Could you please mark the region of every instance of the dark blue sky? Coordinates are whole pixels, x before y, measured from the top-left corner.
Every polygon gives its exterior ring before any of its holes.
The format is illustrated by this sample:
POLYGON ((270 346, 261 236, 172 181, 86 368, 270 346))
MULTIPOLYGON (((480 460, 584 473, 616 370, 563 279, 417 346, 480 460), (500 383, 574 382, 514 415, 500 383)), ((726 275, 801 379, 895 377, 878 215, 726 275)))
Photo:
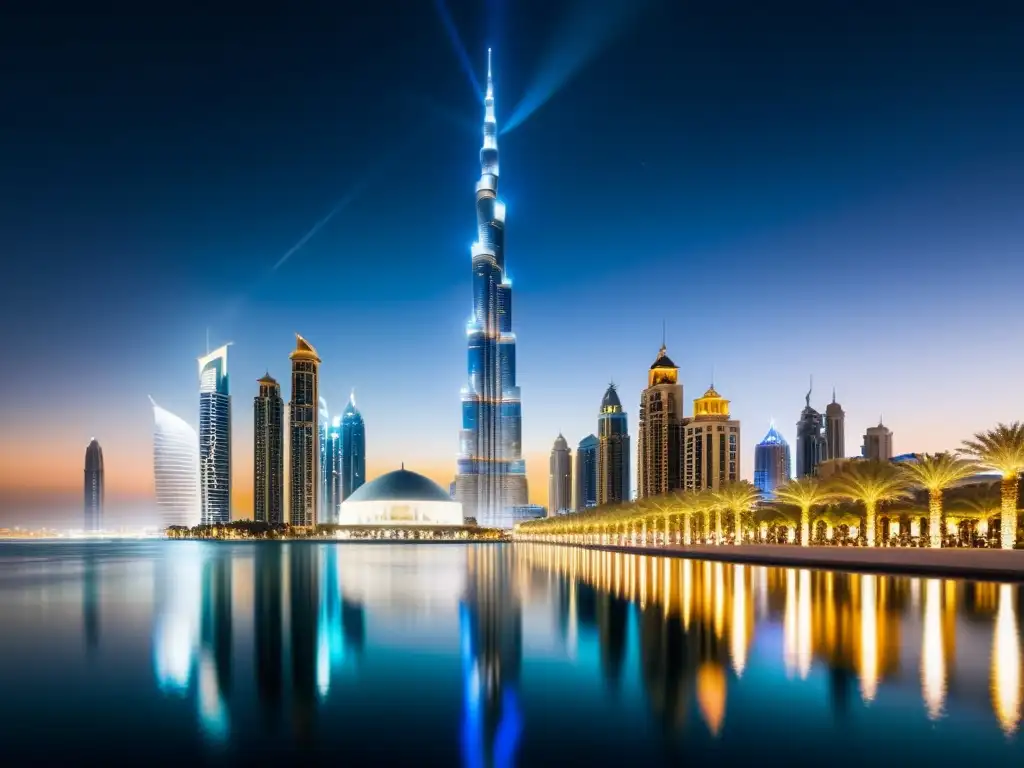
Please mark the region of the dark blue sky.
MULTIPOLYGON (((545 455, 560 429, 573 444, 591 430, 606 381, 619 381, 635 432, 636 401, 667 319, 669 347, 691 398, 701 394, 712 376, 744 424, 744 475, 752 472, 752 447, 774 416, 789 438, 812 372, 820 405, 834 383, 849 414, 850 445, 883 412, 901 451, 953 447, 970 432, 1018 416, 1019 338, 1024 169, 1024 14, 1015 3, 710 3, 698 8, 679 2, 599 2, 450 0, 446 5, 480 79, 487 45, 494 46, 499 126, 551 81, 568 80, 500 142, 524 409, 524 441, 533 498, 546 497, 545 455)), ((0 10, 0 246, 6 275, 0 286, 3 356, 4 445, 0 515, 65 497, 77 507, 83 447, 94 434, 105 447, 113 499, 147 497, 150 420, 147 394, 194 422, 197 356, 211 342, 232 341, 236 489, 242 514, 251 483, 251 397, 265 368, 285 382, 293 331, 310 338, 324 359, 322 391, 338 406, 354 385, 368 426, 371 474, 404 460, 441 480, 454 470, 463 354, 482 108, 433 0, 302 4, 106 3, 89 12, 67 4, 15 2, 0 10), (271 268, 319 219, 355 190, 351 202, 275 272, 271 268)))

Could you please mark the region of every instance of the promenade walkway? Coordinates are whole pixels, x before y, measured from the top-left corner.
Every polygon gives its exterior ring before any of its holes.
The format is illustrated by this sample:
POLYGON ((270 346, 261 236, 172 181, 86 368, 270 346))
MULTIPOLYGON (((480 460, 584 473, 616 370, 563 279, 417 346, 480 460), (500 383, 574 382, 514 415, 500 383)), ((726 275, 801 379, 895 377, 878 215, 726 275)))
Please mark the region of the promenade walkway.
POLYGON ((706 560, 790 567, 929 576, 944 576, 1003 581, 1024 581, 1024 550, 892 548, 841 547, 801 547, 793 545, 750 544, 741 546, 681 545, 657 546, 573 545, 586 548, 656 556, 681 557, 706 560))

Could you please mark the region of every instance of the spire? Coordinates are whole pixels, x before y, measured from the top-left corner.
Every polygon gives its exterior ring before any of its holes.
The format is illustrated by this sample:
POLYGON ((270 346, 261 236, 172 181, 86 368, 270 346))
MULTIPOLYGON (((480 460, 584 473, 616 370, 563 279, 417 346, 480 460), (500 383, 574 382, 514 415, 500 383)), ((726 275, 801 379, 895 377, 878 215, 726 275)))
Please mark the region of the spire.
POLYGON ((487 74, 486 93, 488 97, 493 97, 492 63, 492 51, 489 46, 487 54, 487 74))
POLYGON ((836 388, 834 384, 832 391, 832 403, 835 404, 836 402, 836 388))
POLYGON ((350 395, 350 399, 349 401, 353 408, 354 407, 356 406, 355 397, 355 393, 354 386, 351 390, 350 395))
POLYGON ((806 405, 809 409, 810 405, 810 399, 813 389, 813 374, 810 374, 810 380, 809 389, 807 393, 805 399, 806 405))

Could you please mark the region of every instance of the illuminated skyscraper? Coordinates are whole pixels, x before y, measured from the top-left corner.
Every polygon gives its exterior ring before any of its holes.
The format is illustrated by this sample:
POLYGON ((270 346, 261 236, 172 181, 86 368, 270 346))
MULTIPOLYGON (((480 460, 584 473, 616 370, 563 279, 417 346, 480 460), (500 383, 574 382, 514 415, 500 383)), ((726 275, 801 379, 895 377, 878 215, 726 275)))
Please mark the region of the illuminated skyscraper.
POLYGON ((331 423, 328 407, 324 396, 318 396, 318 464, 319 474, 317 491, 318 495, 318 508, 321 512, 322 522, 329 522, 322 512, 327 509, 329 491, 328 487, 329 481, 329 463, 327 455, 328 447, 328 435, 331 423))
POLYGON ((264 522, 277 525, 284 522, 284 497, 283 424, 284 406, 279 384, 268 373, 259 380, 259 393, 254 399, 254 519, 258 522, 264 522))
POLYGON ((318 368, 321 361, 314 347, 296 333, 296 348, 290 355, 292 366, 292 397, 289 405, 290 457, 289 496, 290 506, 289 511, 291 525, 304 527, 315 526, 318 522, 317 506, 319 482, 318 409, 318 368))
POLYGON ((321 522, 328 523, 337 523, 340 515, 340 505, 343 499, 342 487, 343 473, 342 448, 342 417, 336 415, 329 426, 320 430, 326 434, 323 458, 325 465, 321 472, 325 479, 324 493, 321 508, 321 522))
POLYGON ((102 527, 102 519, 104 495, 104 473, 102 449, 94 437, 86 448, 84 471, 84 503, 85 531, 99 531, 102 527))
POLYGON ((505 205, 497 196, 499 169, 493 82, 489 50, 482 147, 480 151, 481 177, 476 186, 477 240, 472 247, 473 303, 472 316, 467 325, 468 357, 468 381, 462 392, 462 424, 457 472, 456 499, 462 503, 465 515, 487 526, 503 509, 527 504, 527 481, 521 449, 521 409, 520 390, 516 383, 515 336, 512 330, 512 285, 505 268, 504 247, 505 205))
POLYGON ((682 487, 683 439, 683 386, 678 383, 678 368, 666 354, 666 348, 663 343, 656 360, 649 370, 648 387, 641 393, 638 433, 638 498, 662 495, 682 487))
POLYGON ((599 442, 596 436, 592 434, 584 438, 578 445, 576 457, 575 480, 575 510, 580 511, 597 506, 597 482, 598 450, 599 442))
POLYGON ((614 384, 610 384, 602 400, 598 424, 597 505, 601 505, 624 502, 631 499, 629 434, 628 429, 627 416, 623 409, 614 384))
POLYGON ((167 526, 177 525, 191 527, 199 524, 201 519, 199 439, 195 430, 182 419, 159 406, 150 398, 154 414, 153 456, 155 496, 162 525, 167 526))
POLYGON ((840 405, 836 401, 836 395, 834 387, 832 401, 826 406, 825 417, 826 459, 833 460, 845 458, 845 413, 840 405))
POLYGON ((755 461, 754 484, 763 494, 765 499, 774 498, 775 489, 789 481, 791 470, 790 447, 772 423, 768 432, 765 437, 755 448, 755 461))
POLYGON ((567 512, 571 510, 572 500, 572 461, 571 452, 565 439, 560 433, 555 442, 551 453, 550 460, 549 502, 548 507, 550 516, 567 512))
POLYGON ((806 404, 797 423, 797 465, 796 474, 797 478, 815 474, 818 466, 826 457, 826 445, 825 438, 822 432, 823 424, 822 415, 810 406, 811 388, 805 398, 806 404))
POLYGON ((203 524, 214 524, 231 522, 231 411, 227 360, 228 344, 198 359, 200 387, 199 443, 201 520, 203 524))
POLYGON ((740 480, 740 422, 730 418, 729 407, 730 401, 722 398, 712 385, 701 398, 694 399, 694 414, 684 427, 684 481, 686 490, 718 490, 727 483, 740 480))
POLYGON ((366 459, 365 426, 363 418, 355 405, 354 392, 351 393, 349 402, 343 413, 341 424, 341 494, 340 501, 343 501, 356 490, 363 485, 366 479, 366 459))

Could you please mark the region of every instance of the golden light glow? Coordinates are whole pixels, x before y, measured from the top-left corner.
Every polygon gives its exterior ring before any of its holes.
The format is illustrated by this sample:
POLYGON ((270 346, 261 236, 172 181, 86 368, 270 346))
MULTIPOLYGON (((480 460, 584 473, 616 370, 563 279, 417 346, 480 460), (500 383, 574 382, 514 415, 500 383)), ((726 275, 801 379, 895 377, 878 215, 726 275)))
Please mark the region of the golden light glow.
POLYGON ((705 661, 699 668, 696 677, 697 698, 699 707, 702 717, 713 737, 718 735, 724 722, 726 706, 726 694, 727 682, 725 673, 720 665, 705 661))
POLYGON ((747 645, 747 608, 746 573, 743 565, 735 565, 734 570, 733 606, 731 638, 730 647, 734 670, 739 678, 745 669, 747 645))
POLYGON ((928 579, 925 586, 923 641, 921 656, 921 675, 922 693, 929 718, 935 720, 943 715, 946 693, 946 665, 942 618, 942 588, 941 581, 937 579, 928 579))
POLYGON ((879 677, 878 616, 877 587, 877 577, 869 574, 861 577, 861 601, 860 676, 862 697, 866 704, 873 701, 877 692, 879 677))
POLYGON ((708 418, 725 419, 729 418, 729 405, 730 401, 723 398, 711 386, 702 397, 694 400, 694 419, 701 419, 708 418))
POLYGON ((1022 651, 1014 602, 1016 586, 1002 583, 999 587, 998 610, 995 622, 991 668, 991 695, 993 707, 1001 728, 1009 736, 1017 731, 1021 717, 1021 655, 1022 651))

